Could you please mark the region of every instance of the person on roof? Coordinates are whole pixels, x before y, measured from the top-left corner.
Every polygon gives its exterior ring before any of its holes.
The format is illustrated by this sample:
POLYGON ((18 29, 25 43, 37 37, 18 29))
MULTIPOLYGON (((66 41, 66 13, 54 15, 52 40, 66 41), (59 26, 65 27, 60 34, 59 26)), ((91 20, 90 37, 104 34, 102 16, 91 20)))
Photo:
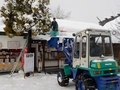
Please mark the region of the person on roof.
POLYGON ((53 17, 53 20, 51 24, 51 30, 52 28, 51 35, 52 36, 57 36, 58 34, 58 24, 55 17, 54 19, 53 17))

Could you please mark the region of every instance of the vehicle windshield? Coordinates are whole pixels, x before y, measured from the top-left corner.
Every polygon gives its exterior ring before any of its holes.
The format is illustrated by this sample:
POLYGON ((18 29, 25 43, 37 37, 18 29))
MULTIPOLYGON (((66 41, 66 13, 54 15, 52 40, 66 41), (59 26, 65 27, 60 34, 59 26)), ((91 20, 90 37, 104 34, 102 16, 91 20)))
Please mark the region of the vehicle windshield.
POLYGON ((105 36, 101 35, 103 36, 99 35, 90 35, 90 55, 91 57, 102 56, 111 56, 112 54, 111 41, 109 36, 105 36))

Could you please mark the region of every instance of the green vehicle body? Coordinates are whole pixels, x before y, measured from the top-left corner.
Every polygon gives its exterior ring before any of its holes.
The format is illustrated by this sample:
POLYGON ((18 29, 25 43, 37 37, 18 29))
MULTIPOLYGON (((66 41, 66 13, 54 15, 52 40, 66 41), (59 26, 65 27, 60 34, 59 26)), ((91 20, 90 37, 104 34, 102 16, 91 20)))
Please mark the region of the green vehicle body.
MULTIPOLYGON (((105 60, 103 60, 99 62, 91 62, 90 64, 90 68, 81 67, 79 66, 75 66, 77 67, 72 69, 77 70, 78 69, 88 71, 92 77, 99 76, 100 76, 115 75, 119 73, 120 67, 119 65, 118 67, 118 63, 115 61, 110 61, 109 59, 109 63, 107 59, 107 61, 105 60)), ((62 67, 64 70, 65 75, 68 76, 72 74, 70 66, 68 64, 64 64, 63 66, 62 64, 62 67)))

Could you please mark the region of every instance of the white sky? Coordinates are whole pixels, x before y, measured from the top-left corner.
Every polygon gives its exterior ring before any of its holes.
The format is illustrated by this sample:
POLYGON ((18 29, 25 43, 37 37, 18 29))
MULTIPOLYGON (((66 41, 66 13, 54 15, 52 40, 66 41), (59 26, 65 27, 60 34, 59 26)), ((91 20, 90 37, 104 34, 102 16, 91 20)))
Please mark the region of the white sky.
MULTIPOLYGON (((83 22, 88 22, 97 23, 99 22, 96 17, 98 17, 102 20, 107 17, 110 17, 112 15, 117 15, 118 12, 120 12, 120 0, 50 0, 51 4, 50 2, 50 5, 52 9, 55 8, 60 5, 62 10, 64 10, 66 12, 71 12, 71 18, 69 19, 73 20, 77 20, 83 22)), ((0 6, 2 6, 4 1, 5 0, 0 0, 1 4, 0 2, 0 6)))
POLYGON ((98 21, 96 17, 98 16, 99 18, 103 20, 104 18, 109 17, 112 15, 117 15, 117 12, 120 12, 120 0, 51 0, 51 7, 54 8, 60 5, 63 10, 67 12, 71 12, 71 17, 70 19, 74 20, 78 20, 84 22, 89 22, 98 23, 98 21))

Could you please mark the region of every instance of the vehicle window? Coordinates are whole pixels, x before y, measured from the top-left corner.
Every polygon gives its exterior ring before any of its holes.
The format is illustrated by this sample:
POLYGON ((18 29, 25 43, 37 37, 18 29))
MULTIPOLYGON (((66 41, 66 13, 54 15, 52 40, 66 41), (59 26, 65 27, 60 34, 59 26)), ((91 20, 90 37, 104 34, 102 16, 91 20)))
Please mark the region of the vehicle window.
POLYGON ((74 51, 74 58, 79 58, 80 54, 80 50, 79 52, 80 46, 80 36, 76 36, 75 41, 74 48, 75 46, 74 51))
POLYGON ((102 56, 100 55, 105 56, 111 56, 112 55, 111 46, 110 37, 109 36, 105 36, 101 35, 103 36, 99 35, 91 35, 90 38, 90 56, 94 57, 95 56, 102 56))
POLYGON ((85 35, 82 39, 82 58, 85 58, 86 56, 86 41, 87 43, 86 39, 87 40, 85 35))

